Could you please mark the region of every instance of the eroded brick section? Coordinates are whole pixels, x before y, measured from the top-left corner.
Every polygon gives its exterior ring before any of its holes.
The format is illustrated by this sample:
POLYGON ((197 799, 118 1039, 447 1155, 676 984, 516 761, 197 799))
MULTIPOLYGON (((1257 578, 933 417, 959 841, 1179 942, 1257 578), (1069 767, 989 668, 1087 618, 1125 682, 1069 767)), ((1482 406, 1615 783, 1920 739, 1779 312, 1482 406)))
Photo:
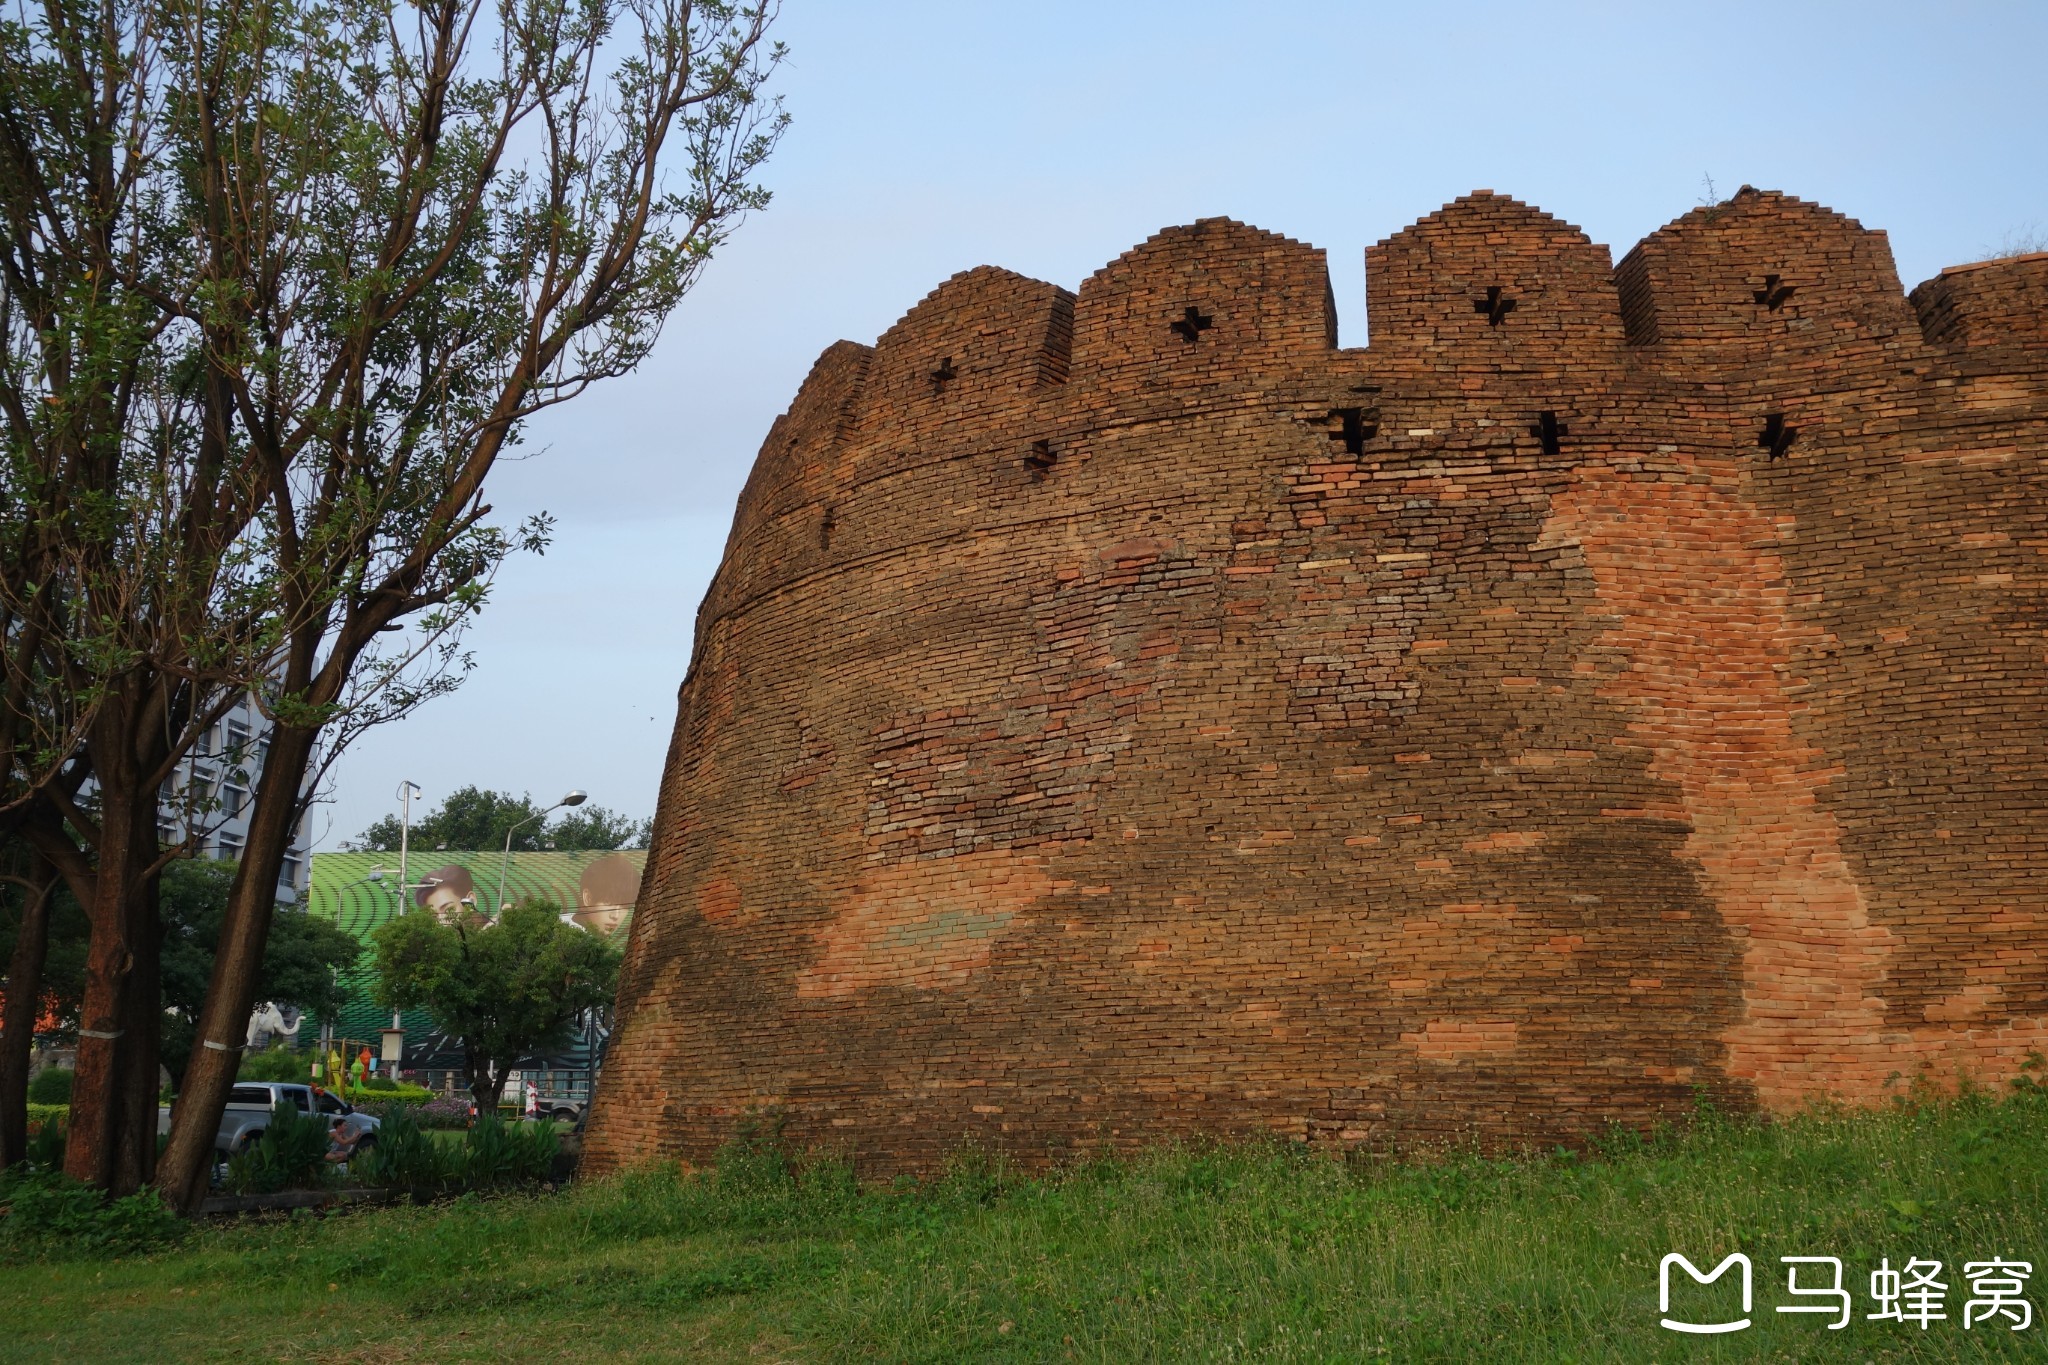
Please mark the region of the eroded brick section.
POLYGON ((1701 1087, 1729 1106, 1874 1101, 1917 1074, 1996 1081, 2047 1043, 2048 789, 2044 340, 2039 259, 1956 268, 1903 298, 1882 237, 1814 204, 1751 190, 1654 233, 1619 266, 1569 224, 1485 191, 1454 202, 1368 252, 1371 346, 1340 351, 1318 251, 1220 218, 1161 233, 1068 292, 993 269, 945 283, 873 347, 831 347, 761 450, 685 680, 587 1159, 598 1169, 657 1155, 706 1158, 752 1109, 781 1109, 797 1142, 840 1147, 873 1174, 931 1166, 967 1140, 1022 1160, 1202 1132, 1264 1131, 1327 1144, 1552 1141, 1682 1111, 1701 1087))

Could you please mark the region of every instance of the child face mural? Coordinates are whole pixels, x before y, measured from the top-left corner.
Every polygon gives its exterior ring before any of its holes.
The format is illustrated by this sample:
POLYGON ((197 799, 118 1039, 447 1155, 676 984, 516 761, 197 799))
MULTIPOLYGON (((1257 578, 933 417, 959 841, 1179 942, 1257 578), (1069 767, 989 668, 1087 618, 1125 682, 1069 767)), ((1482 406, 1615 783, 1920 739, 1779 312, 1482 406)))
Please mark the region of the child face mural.
POLYGON ((639 890, 640 870, 623 855, 613 854, 594 861, 583 870, 577 894, 577 907, 570 918, 587 931, 603 936, 614 934, 630 915, 639 890))
POLYGON ((432 872, 422 879, 423 884, 415 894, 418 906, 433 910, 443 924, 453 925, 459 922, 481 923, 488 917, 477 909, 475 885, 468 870, 458 865, 449 865, 432 872))

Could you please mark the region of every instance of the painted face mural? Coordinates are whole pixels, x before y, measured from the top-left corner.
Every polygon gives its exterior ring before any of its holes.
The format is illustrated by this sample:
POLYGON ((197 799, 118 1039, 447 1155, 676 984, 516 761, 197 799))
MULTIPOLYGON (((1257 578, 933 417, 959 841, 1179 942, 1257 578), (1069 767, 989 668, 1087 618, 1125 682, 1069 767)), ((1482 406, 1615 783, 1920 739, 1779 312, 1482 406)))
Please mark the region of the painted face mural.
MULTIPOLYGON (((400 909, 434 910, 442 922, 473 931, 493 921, 500 899, 501 874, 505 905, 528 902, 549 906, 564 922, 622 945, 637 898, 645 850, 515 852, 506 860, 500 849, 437 852, 450 864, 423 868, 424 858, 413 861, 406 880, 411 890, 394 905, 387 852, 315 854, 311 872, 310 913, 328 918, 369 948, 373 933, 400 909)), ((461 1084, 467 1061, 460 1039, 442 1032, 423 1011, 405 1011, 403 1070, 432 1085, 461 1084)), ((365 1039, 373 1046, 393 1017, 375 998, 375 974, 368 955, 344 977, 349 999, 333 1020, 334 1036, 352 1041, 344 1062, 365 1039)), ((522 1071, 586 1073, 609 1037, 609 1010, 600 1008, 575 1021, 565 1041, 540 1056, 518 1059, 522 1071)), ((299 1034, 302 1043, 321 1031, 317 1026, 299 1034)), ((539 1081, 544 1093, 552 1082, 539 1081)))
POLYGON ((452 925, 459 922, 483 923, 489 916, 478 909, 476 889, 469 870, 452 863, 428 874, 415 894, 417 905, 432 909, 442 923, 452 925))
POLYGON ((577 891, 577 906, 570 918, 588 931, 605 937, 615 933, 628 917, 638 896, 641 870, 633 861, 619 854, 612 854, 594 861, 583 870, 577 891))

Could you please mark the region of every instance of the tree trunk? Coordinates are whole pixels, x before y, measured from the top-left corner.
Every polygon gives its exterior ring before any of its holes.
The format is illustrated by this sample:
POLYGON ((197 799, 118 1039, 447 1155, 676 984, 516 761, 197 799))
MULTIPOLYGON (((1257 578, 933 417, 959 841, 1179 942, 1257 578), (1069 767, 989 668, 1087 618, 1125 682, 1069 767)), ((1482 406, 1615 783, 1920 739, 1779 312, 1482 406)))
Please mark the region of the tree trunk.
POLYGON ((157 1166, 157 1186, 168 1203, 189 1213, 205 1198, 219 1124, 238 1067, 270 925, 275 912, 277 879, 296 824, 300 791, 312 754, 317 731, 280 721, 273 727, 268 757, 258 783, 243 857, 231 887, 213 968, 174 1116, 170 1142, 157 1166))
POLYGON ((4 1010, 0 1015, 0 1170, 24 1160, 27 1148, 26 1099, 34 1031, 41 1003, 43 971, 47 953, 50 904, 59 881, 48 862, 38 853, 32 855, 26 884, 21 885, 23 912, 8 970, 4 1010))
POLYGON ((156 792, 140 793, 141 776, 135 750, 140 683, 132 677, 116 681, 89 731, 89 749, 100 801, 96 849, 99 872, 86 910, 90 933, 65 1160, 66 1174, 104 1189, 114 1184, 123 1085, 123 1039, 135 1017, 127 997, 136 962, 129 935, 133 918, 131 873, 138 867, 139 842, 155 849, 156 792))
POLYGON ((153 1179, 157 1150, 157 1125, 162 1017, 161 966, 162 927, 158 911, 158 878, 148 874, 148 863, 155 859, 156 839, 138 840, 135 876, 123 879, 136 888, 129 896, 129 940, 133 962, 127 989, 115 1138, 115 1165, 111 1191, 117 1196, 135 1193, 153 1179))
POLYGON ((487 1114, 496 1116, 506 1078, 511 1066, 510 1062, 484 1057, 466 1049, 466 1064, 469 1072, 471 1093, 478 1106, 479 1116, 487 1114))

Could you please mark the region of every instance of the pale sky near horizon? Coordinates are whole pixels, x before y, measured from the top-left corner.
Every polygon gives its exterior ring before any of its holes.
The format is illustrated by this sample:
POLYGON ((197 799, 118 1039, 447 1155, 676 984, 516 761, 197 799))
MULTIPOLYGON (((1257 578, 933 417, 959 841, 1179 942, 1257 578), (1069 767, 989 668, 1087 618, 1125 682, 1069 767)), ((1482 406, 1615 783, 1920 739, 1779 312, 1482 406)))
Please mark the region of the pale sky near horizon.
POLYGON ((763 178, 776 197, 718 256, 639 373, 595 390, 536 425, 527 458, 493 473, 488 499, 508 520, 544 508, 558 518, 554 549, 508 565, 469 644, 479 666, 459 692, 365 738, 340 760, 307 834, 325 852, 392 810, 399 780, 417 781, 429 806, 467 783, 552 799, 571 786, 634 817, 651 814, 700 602, 757 446, 822 348, 841 338, 870 342, 951 273, 996 264, 1069 287, 1159 228, 1221 214, 1308 241, 1328 251, 1345 346, 1364 345, 1362 249, 1475 187, 1510 194, 1578 225, 1616 254, 1706 197, 1705 176, 1723 198, 1745 183, 1810 198, 1888 232, 1905 287, 2048 227, 2047 4, 1379 4, 1037 3, 1027 6, 787 0, 777 30, 791 54, 776 83, 795 121, 763 178))

